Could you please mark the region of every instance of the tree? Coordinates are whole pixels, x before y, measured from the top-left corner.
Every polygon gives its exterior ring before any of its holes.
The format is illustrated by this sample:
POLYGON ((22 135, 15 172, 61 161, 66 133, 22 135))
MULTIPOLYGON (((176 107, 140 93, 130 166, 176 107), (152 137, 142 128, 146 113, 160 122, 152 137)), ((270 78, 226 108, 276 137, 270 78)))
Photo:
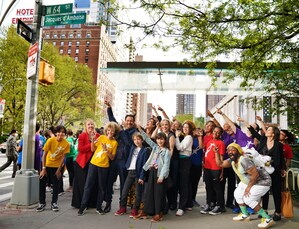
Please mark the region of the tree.
MULTIPOLYGON (((253 91, 256 85, 262 83, 266 93, 275 97, 275 103, 271 111, 275 114, 288 111, 293 114, 295 106, 289 106, 294 97, 298 97, 298 91, 299 79, 298 75, 299 49, 298 44, 299 22, 299 2, 295 0, 226 0, 216 1, 212 0, 200 1, 162 0, 134 0, 135 6, 131 8, 114 4, 108 9, 112 16, 116 18, 119 24, 124 24, 131 28, 139 28, 143 30, 145 36, 150 36, 164 38, 173 38, 172 43, 159 42, 155 45, 166 50, 175 46, 180 46, 183 52, 191 54, 192 61, 202 62, 207 61, 212 63, 206 67, 212 69, 217 66, 216 60, 222 57, 229 58, 232 62, 230 67, 233 71, 224 74, 224 83, 230 83, 237 76, 243 78, 240 87, 253 91), (129 11, 143 8, 143 16, 128 21, 117 16, 121 9, 129 11)), ((258 100, 257 108, 263 105, 263 100, 258 100)), ((251 100, 257 98, 247 98, 251 100)))
POLYGON ((3 122, 1 128, 2 132, 9 133, 11 129, 16 129, 20 131, 22 129, 23 123, 25 103, 26 93, 26 78, 27 56, 29 46, 28 42, 24 40, 15 32, 15 28, 12 26, 6 31, 5 38, 0 38, 0 84, 3 86, 1 94, 1 98, 6 100, 3 122), (15 78, 22 79, 21 81, 16 81, 15 78))
POLYGON ((44 125, 45 123, 49 126, 54 126, 63 123, 66 127, 77 122, 81 123, 86 118, 95 118, 96 94, 96 88, 92 81, 92 74, 90 70, 87 66, 81 64, 77 64, 73 59, 68 56, 59 55, 57 48, 49 44, 44 44, 43 50, 41 54, 43 58, 47 60, 51 65, 55 66, 55 80, 54 84, 44 87, 39 87, 39 94, 38 117, 44 125))
MULTIPOLYGON (((81 128, 82 121, 87 118, 95 118, 96 96, 96 87, 92 81, 92 74, 90 70, 87 66, 77 63, 68 56, 63 56, 59 54, 57 49, 51 45, 44 43, 41 56, 51 64, 55 66, 56 71, 54 84, 47 86, 39 85, 38 92, 38 98, 37 121, 41 123, 46 128, 52 125, 56 125, 62 122, 67 127, 73 124, 81 128)), ((1 98, 6 99, 5 112, 4 116, 6 121, 2 127, 3 132, 8 132, 13 128, 21 130, 24 123, 24 114, 26 94, 26 72, 28 55, 29 43, 23 39, 16 33, 15 29, 12 25, 0 38, 0 75, 1 85, 5 85, 1 94, 1 98), (16 81, 15 78, 20 78, 24 81, 16 81)))

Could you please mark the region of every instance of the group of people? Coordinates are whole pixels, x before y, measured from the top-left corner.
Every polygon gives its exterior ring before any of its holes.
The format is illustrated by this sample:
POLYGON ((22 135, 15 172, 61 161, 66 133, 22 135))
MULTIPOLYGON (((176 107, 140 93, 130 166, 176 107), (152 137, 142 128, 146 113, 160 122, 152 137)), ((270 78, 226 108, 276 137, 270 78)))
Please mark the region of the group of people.
MULTIPOLYGON (((288 143, 293 139, 290 132, 286 130, 280 130, 274 124, 266 128, 260 117, 256 117, 258 122, 251 125, 238 116, 238 121, 244 125, 242 129, 220 110, 216 112, 218 116, 223 118, 224 123, 222 127, 212 113, 208 112, 210 119, 206 124, 204 128, 196 127, 192 121, 187 120, 181 124, 178 120, 170 120, 166 113, 161 107, 153 108, 155 115, 148 120, 144 128, 136 124, 134 115, 127 115, 122 123, 118 124, 114 116, 109 102, 105 100, 109 122, 105 125, 103 133, 97 133, 94 121, 90 119, 86 119, 84 131, 77 137, 77 146, 73 146, 73 141, 65 138, 66 130, 63 126, 56 127, 52 137, 48 139, 43 147, 42 165, 40 171, 40 201, 37 211, 43 211, 46 205, 45 198, 46 185, 51 180, 53 188, 51 207, 54 212, 59 210, 57 203, 63 169, 66 163, 71 177, 70 185, 72 193, 72 206, 78 209, 78 216, 83 215, 88 208, 96 208, 96 212, 101 215, 110 212, 113 195, 113 186, 118 176, 120 183, 119 208, 114 214, 118 216, 125 214, 129 205, 131 208, 130 217, 136 219, 144 219, 150 216, 152 222, 162 221, 164 215, 170 210, 175 211, 177 216, 183 216, 187 211, 191 211, 193 207, 200 206, 196 199, 199 181, 203 173, 206 192, 206 204, 202 206, 201 214, 218 215, 225 211, 225 207, 239 210, 240 214, 232 219, 236 221, 249 220, 251 212, 255 212, 263 219, 258 228, 268 228, 276 221, 281 220, 281 196, 283 180, 292 157, 292 151, 288 143), (255 149, 259 154, 270 156, 274 172, 270 175, 264 168, 256 166, 254 161, 246 156, 246 149, 255 149), (268 213, 269 194, 270 188, 274 199, 275 212, 271 217, 268 213), (71 151, 71 147, 77 148, 77 156, 68 161, 68 155, 71 151), (163 112, 161 117, 157 111, 163 112)), ((73 133, 68 133, 69 138, 73 133)))

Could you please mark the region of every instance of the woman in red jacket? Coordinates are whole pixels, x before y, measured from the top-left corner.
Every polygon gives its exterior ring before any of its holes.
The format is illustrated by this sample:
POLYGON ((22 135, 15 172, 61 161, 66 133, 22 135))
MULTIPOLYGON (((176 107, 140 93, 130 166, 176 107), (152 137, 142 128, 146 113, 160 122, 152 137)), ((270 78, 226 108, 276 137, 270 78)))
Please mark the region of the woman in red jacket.
MULTIPOLYGON (((79 135, 78 142, 78 154, 75 162, 74 163, 74 169, 73 192, 72 201, 71 205, 76 208, 80 208, 82 197, 83 197, 84 187, 87 175, 89 165, 89 161, 90 161, 94 152, 91 151, 91 139, 96 139, 100 136, 95 130, 95 122, 91 119, 87 119, 85 122, 85 128, 84 132, 79 135)), ((97 199, 97 190, 94 190, 89 202, 88 207, 95 207, 97 199)), ((95 189, 97 186, 95 184, 95 189)))

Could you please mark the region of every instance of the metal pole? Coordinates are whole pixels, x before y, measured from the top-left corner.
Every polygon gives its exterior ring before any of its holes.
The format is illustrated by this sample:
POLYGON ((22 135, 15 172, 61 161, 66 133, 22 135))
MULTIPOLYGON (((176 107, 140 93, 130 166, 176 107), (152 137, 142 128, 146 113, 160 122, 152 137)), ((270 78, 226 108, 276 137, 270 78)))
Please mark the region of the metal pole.
POLYGON ((11 201, 10 203, 13 205, 24 205, 28 206, 37 203, 39 199, 39 177, 38 173, 34 169, 35 141, 35 135, 37 106, 38 90, 38 75, 40 54, 39 50, 41 49, 40 32, 41 27, 42 11, 42 0, 35 0, 35 12, 33 26, 33 36, 32 45, 39 41, 39 46, 37 54, 36 70, 36 74, 27 80, 26 103, 25 109, 24 126, 24 131, 22 163, 22 169, 17 172, 17 176, 15 178, 14 186, 11 201))

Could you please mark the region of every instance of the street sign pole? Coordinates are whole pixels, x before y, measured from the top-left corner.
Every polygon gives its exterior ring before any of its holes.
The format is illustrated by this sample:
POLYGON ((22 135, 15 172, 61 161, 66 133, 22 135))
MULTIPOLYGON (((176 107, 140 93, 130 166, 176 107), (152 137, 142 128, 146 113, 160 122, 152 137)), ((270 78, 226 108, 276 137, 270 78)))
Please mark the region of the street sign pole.
POLYGON ((37 110, 38 86, 39 62, 40 58, 41 43, 40 36, 42 13, 42 0, 36 0, 35 7, 35 12, 33 26, 33 36, 31 46, 37 42, 39 47, 37 51, 37 61, 35 74, 31 76, 27 79, 26 100, 24 123, 24 135, 23 146, 22 169, 17 172, 15 179, 12 196, 10 203, 12 205, 18 205, 29 206, 35 204, 39 201, 39 176, 36 170, 34 170, 35 141, 36 116, 37 110))

